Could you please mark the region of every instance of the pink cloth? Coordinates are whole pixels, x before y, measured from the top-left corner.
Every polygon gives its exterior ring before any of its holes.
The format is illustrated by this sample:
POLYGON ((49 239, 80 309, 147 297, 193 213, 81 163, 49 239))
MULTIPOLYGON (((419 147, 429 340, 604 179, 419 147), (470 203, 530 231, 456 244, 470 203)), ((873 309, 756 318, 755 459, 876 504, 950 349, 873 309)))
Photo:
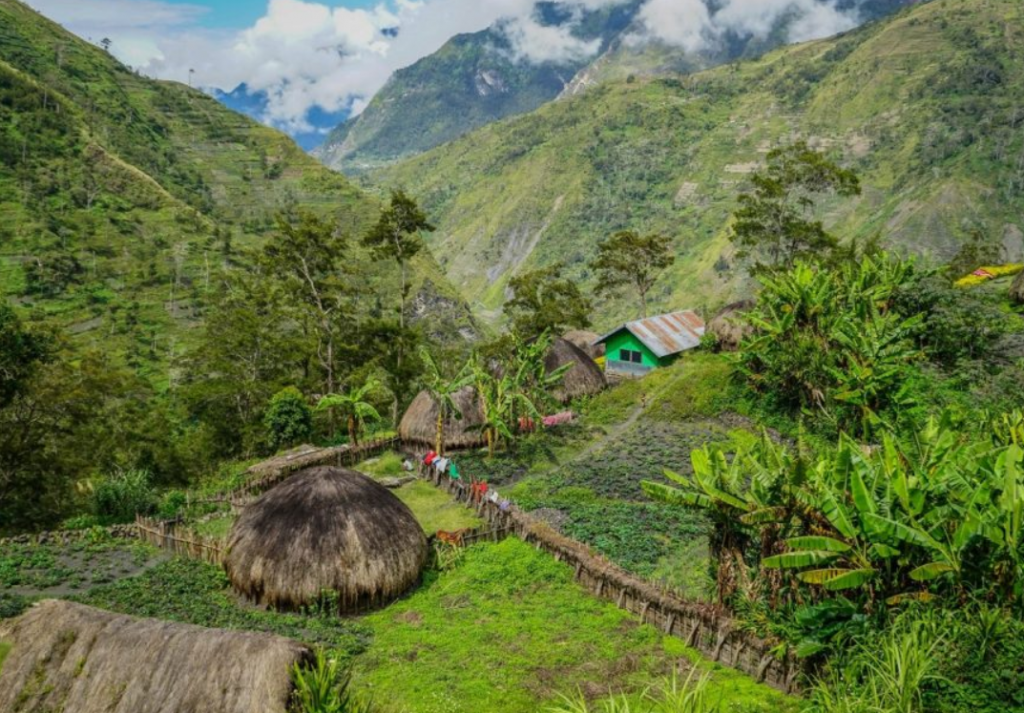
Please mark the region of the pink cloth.
POLYGON ((569 423, 573 420, 574 416, 573 412, 569 411, 544 417, 543 422, 544 427, 553 427, 569 423))

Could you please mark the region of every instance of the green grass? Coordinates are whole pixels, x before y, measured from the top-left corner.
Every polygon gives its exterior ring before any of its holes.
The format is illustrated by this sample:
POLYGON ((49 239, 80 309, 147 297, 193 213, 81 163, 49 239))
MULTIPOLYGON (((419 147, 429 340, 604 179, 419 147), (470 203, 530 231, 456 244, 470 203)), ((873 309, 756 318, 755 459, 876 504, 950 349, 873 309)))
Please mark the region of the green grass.
MULTIPOLYGON (((419 590, 385 610, 367 617, 365 623, 375 631, 373 645, 355 660, 357 687, 403 713, 534 713, 579 686, 597 696, 610 691, 640 691, 680 662, 700 661, 698 657, 677 640, 664 637, 651 626, 639 626, 633 616, 591 596, 574 582, 570 568, 514 538, 498 544, 483 544, 470 548, 455 570, 431 575, 419 590)), ((714 666, 713 689, 734 704, 764 704, 763 710, 783 711, 796 709, 793 701, 741 675, 714 666)))
POLYGON ((3 665, 12 648, 12 644, 8 643, 9 642, 0 641, 0 672, 2 672, 3 665))
POLYGON ((451 531, 466 528, 473 528, 483 524, 483 521, 462 505, 454 501, 451 497, 428 482, 416 481, 393 491, 413 512, 425 532, 431 534, 441 530, 451 531))
POLYGON ((367 460, 355 466, 354 470, 375 478, 399 478, 408 475, 404 470, 402 466, 404 459, 399 453, 389 452, 378 457, 367 460))
POLYGON ((226 514, 197 524, 193 528, 197 533, 207 537, 218 538, 226 538, 238 516, 231 514, 226 514))

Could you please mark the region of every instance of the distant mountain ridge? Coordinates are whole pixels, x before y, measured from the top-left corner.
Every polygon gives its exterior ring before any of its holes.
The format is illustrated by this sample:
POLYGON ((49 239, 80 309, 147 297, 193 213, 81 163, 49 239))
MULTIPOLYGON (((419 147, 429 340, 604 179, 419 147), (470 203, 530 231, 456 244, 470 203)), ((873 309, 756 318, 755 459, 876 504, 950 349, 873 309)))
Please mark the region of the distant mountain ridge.
MULTIPOLYGON (((362 114, 339 125, 312 154, 331 167, 354 175, 426 151, 502 118, 528 113, 561 96, 570 95, 606 80, 625 79, 628 75, 651 76, 660 74, 696 71, 738 59, 756 56, 786 42, 787 19, 780 21, 767 38, 759 39, 750 35, 725 36, 723 43, 698 54, 688 54, 679 49, 655 42, 635 43, 628 40, 638 34, 638 17, 644 0, 628 0, 621 4, 585 13, 573 33, 581 39, 600 41, 597 55, 569 61, 534 63, 515 57, 502 26, 453 38, 441 50, 395 73, 362 114)), ((844 0, 838 7, 859 7, 863 21, 880 18, 916 0, 844 0)), ((540 22, 557 26, 570 21, 570 16, 558 2, 542 2, 536 7, 540 22)))
MULTIPOLYGON (((728 239, 730 216, 748 178, 771 148, 802 137, 854 168, 864 179, 862 198, 825 204, 820 217, 842 238, 865 240, 879 234, 886 245, 945 261, 976 235, 1000 250, 1007 262, 1024 259, 1024 8, 1017 0, 933 0, 835 38, 782 48, 754 61, 735 63, 692 75, 608 81, 576 96, 471 132, 456 141, 368 175, 366 181, 382 186, 401 185, 421 198, 438 225, 431 244, 447 274, 482 315, 499 316, 510 279, 520 272, 560 262, 585 289, 596 284, 587 264, 595 256, 597 243, 620 229, 668 234, 675 240, 676 263, 654 289, 652 309, 710 308, 746 293, 745 272, 728 239)), ((599 330, 633 315, 628 299, 602 297, 595 311, 599 330)))

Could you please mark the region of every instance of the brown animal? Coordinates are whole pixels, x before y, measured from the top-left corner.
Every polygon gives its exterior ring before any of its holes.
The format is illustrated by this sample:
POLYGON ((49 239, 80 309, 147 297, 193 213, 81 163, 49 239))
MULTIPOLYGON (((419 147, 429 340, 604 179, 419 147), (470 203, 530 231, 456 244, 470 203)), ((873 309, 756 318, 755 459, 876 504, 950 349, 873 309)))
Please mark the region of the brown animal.
POLYGON ((436 533, 436 537, 438 542, 458 547, 463 546, 465 536, 472 531, 469 529, 461 529, 454 531, 445 531, 441 530, 436 533))

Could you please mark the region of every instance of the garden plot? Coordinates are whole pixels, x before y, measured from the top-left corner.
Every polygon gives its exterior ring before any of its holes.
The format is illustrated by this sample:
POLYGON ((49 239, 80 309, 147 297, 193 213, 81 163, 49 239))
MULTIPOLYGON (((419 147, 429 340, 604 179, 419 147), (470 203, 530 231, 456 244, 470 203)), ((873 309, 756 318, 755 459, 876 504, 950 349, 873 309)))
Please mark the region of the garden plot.
POLYGON ((0 594, 24 596, 59 596, 87 590, 97 586, 138 574, 168 558, 160 550, 135 542, 104 538, 64 544, 6 544, 0 551, 0 594))

